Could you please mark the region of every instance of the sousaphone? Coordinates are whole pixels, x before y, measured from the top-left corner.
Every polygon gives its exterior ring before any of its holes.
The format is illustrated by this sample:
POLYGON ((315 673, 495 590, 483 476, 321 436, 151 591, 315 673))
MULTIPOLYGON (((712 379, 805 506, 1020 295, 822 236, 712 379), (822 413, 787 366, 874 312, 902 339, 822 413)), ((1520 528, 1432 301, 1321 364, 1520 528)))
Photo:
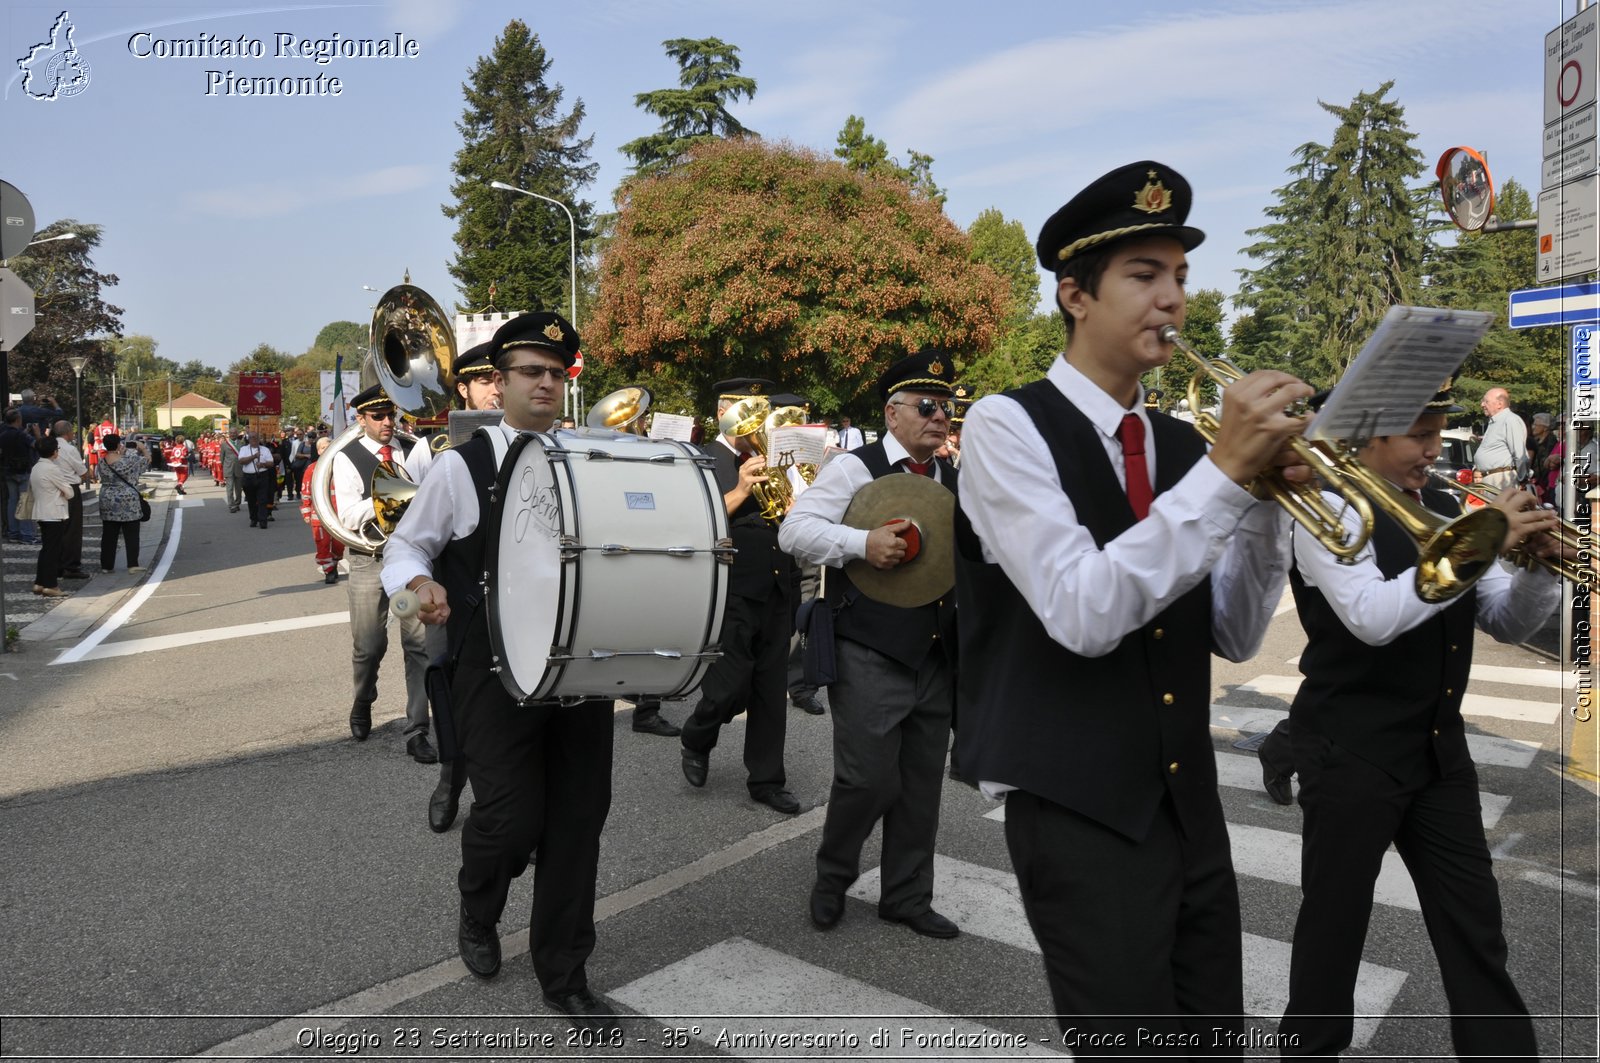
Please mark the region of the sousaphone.
MULTIPOLYGON (((424 419, 440 416, 451 407, 454 393, 453 365, 457 350, 450 321, 443 308, 424 291, 406 282, 389 289, 375 306, 370 330, 371 342, 359 376, 363 390, 378 383, 400 411, 424 419)), ((349 426, 316 461, 312 478, 312 508, 329 533, 352 550, 368 554, 379 553, 416 489, 397 464, 381 465, 369 487, 378 519, 355 533, 340 523, 331 493, 333 459, 343 448, 359 440, 364 431, 359 423, 349 426)), ((394 437, 416 444, 417 437, 397 429, 394 437)))

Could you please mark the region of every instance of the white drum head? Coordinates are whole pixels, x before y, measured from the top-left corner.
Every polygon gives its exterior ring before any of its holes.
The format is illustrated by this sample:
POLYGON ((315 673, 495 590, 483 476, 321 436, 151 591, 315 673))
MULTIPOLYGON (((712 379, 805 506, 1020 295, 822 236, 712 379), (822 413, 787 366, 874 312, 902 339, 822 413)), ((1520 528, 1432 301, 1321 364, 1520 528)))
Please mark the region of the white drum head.
POLYGON ((487 616, 492 649, 499 660, 501 678, 508 691, 519 700, 532 694, 545 673, 560 617, 561 576, 559 554, 562 515, 560 497, 545 450, 548 438, 530 434, 514 441, 501 469, 496 491, 498 512, 491 514, 485 553, 486 563, 491 566, 487 616))

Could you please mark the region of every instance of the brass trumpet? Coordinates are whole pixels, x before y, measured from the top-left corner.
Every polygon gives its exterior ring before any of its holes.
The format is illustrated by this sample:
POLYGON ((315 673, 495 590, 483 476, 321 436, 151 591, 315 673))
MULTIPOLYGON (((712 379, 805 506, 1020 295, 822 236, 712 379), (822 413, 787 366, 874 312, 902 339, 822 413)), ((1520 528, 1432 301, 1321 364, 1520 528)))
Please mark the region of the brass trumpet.
MULTIPOLYGON (((1525 542, 1517 545, 1507 555, 1507 560, 1522 568, 1540 567, 1563 579, 1580 584, 1589 584, 1595 580, 1594 567, 1577 559, 1569 559, 1564 557, 1546 558, 1532 551, 1525 542)), ((1570 522, 1559 520, 1557 530, 1549 533, 1564 550, 1581 553, 1587 549, 1592 549, 1592 542, 1585 532, 1570 522)), ((1484 483, 1461 483, 1430 469, 1431 476, 1489 505, 1493 504, 1499 496, 1500 489, 1484 483)))
MULTIPOLYGON (((1360 517, 1360 531, 1353 535, 1346 531, 1339 514, 1327 503, 1316 483, 1296 484, 1284 479, 1275 469, 1260 473, 1254 487, 1285 508, 1289 514, 1342 563, 1351 563, 1369 541, 1375 522, 1370 502, 1360 489, 1351 484, 1345 467, 1354 462, 1323 445, 1295 437, 1289 443, 1300 461, 1314 469, 1360 517)), ((1169 324, 1160 328, 1159 339, 1175 346, 1198 367, 1188 386, 1188 403, 1195 418, 1194 427, 1209 444, 1216 443, 1220 422, 1202 409, 1200 383, 1208 377, 1222 389, 1245 376, 1244 372, 1224 357, 1208 358, 1183 339, 1177 327, 1169 324)))

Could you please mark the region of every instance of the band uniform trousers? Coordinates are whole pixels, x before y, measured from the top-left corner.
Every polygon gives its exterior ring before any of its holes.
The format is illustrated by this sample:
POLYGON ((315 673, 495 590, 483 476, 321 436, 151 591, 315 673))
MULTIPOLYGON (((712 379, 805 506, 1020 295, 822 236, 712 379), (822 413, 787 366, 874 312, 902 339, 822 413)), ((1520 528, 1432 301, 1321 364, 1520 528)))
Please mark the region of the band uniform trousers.
POLYGON ((786 691, 787 659, 792 623, 790 603, 786 594, 772 592, 764 601, 730 592, 720 640, 722 655, 708 670, 701 684, 702 698, 682 728, 681 745, 692 752, 708 754, 716 745, 720 728, 741 711, 747 711, 744 755, 749 793, 756 797, 786 787, 783 755, 786 733, 786 691))
POLYGON ((1502 931, 1502 909, 1483 828, 1476 769, 1470 762, 1441 776, 1404 783, 1318 734, 1296 731, 1291 732, 1303 813, 1302 902, 1295 931, 1290 977, 1290 999, 1279 1033, 1298 1035, 1298 1045, 1283 1047, 1283 1055, 1335 1056, 1352 1041, 1355 986, 1382 859, 1392 841, 1412 877, 1451 1011, 1451 1030, 1457 1055, 1481 1058, 1533 1057, 1537 1050, 1526 1007, 1506 970, 1508 947, 1502 931))
MULTIPOLYGON (((350 571, 347 583, 353 649, 354 701, 356 705, 370 706, 376 701, 379 667, 388 647, 389 596, 383 590, 381 579, 381 558, 352 552, 347 556, 350 571)), ((428 732, 429 716, 425 684, 428 656, 424 626, 417 616, 406 619, 392 618, 399 630, 404 657, 407 723, 403 734, 407 739, 428 732)))
POLYGON ((859 877, 861 849, 879 818, 883 820, 880 913, 900 919, 922 914, 932 907, 934 849, 954 693, 952 671, 943 650, 934 650, 915 671, 876 650, 842 637, 836 641, 838 680, 830 686, 834 739, 834 778, 817 859, 817 889, 842 894, 859 877))
POLYGON ((498 675, 490 671, 487 649, 475 655, 470 648, 463 653, 452 689, 453 712, 474 797, 462 831, 462 865, 457 878, 464 906, 474 919, 486 926, 496 925, 505 909, 511 881, 523 873, 533 852, 537 851, 530 925, 530 951, 536 977, 547 995, 586 989, 586 963, 595 945, 594 907, 601 833, 610 808, 614 717, 610 701, 585 701, 573 706, 545 704, 520 707, 508 696, 498 675))
POLYGON ((1193 837, 1183 836, 1169 797, 1164 797, 1147 836, 1139 842, 1056 803, 1023 790, 1006 793, 1005 835, 1029 922, 1045 956, 1047 978, 1062 1030, 1075 1026, 1081 1033, 1122 1035, 1123 1044, 1101 1044, 1090 1051, 1116 1055, 1196 1055, 1242 1057, 1241 1039, 1218 1038, 1213 1030, 1242 1034, 1242 945, 1238 892, 1220 798, 1185 817, 1197 827, 1193 837), (1140 1029, 1158 1035, 1193 1035, 1195 1043, 1175 1052, 1137 1043, 1140 1029))
MULTIPOLYGON (((787 688, 792 697, 802 697, 816 694, 817 688, 804 679, 804 650, 800 631, 794 630, 791 635, 787 672, 787 688)), ((795 615, 804 603, 816 597, 819 580, 819 566, 797 562, 796 568, 798 592, 793 595, 791 615, 791 625, 793 628, 795 615)))
POLYGON ((82 486, 74 483, 72 496, 68 503, 68 514, 62 547, 61 568, 62 573, 82 571, 84 509, 82 486))

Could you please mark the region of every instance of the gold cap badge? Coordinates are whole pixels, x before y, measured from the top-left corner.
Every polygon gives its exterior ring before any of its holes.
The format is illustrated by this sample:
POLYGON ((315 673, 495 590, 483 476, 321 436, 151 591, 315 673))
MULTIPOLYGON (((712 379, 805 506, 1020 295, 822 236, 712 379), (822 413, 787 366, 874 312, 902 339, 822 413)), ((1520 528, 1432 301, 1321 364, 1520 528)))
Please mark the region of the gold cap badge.
POLYGON ((1163 185, 1157 176, 1157 172, 1153 169, 1147 172, 1148 182, 1136 195, 1133 208, 1151 214, 1155 214, 1170 210, 1172 203, 1172 192, 1163 185))
POLYGON ((553 342, 559 343, 563 341, 563 333, 559 324, 552 322, 542 331, 544 335, 553 342))
POLYGON ((928 371, 932 376, 940 376, 943 372, 943 368, 942 363, 938 361, 934 361, 929 364, 928 371))

